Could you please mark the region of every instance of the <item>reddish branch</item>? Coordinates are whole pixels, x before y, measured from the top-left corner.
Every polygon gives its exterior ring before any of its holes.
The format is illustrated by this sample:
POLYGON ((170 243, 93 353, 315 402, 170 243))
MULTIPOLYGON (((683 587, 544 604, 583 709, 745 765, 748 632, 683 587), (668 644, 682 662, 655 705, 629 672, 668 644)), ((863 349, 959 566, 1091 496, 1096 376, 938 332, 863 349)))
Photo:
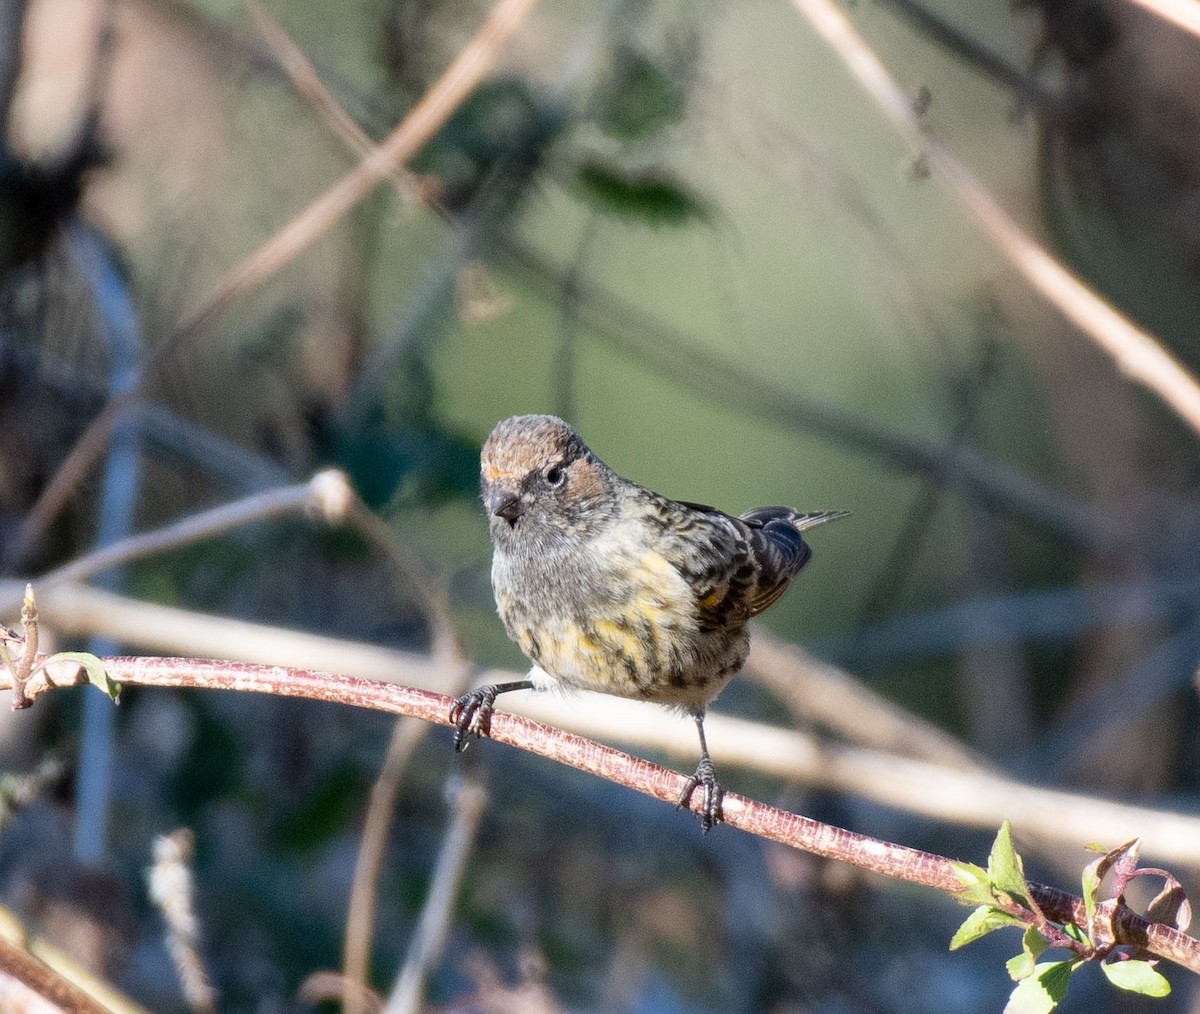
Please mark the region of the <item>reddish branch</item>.
MULTIPOLYGON (((318 700, 414 717, 436 724, 449 725, 450 697, 393 684, 315 671, 232 662, 173 658, 136 657, 104 659, 109 678, 130 685, 241 691, 318 700)), ((727 825, 809 852, 956 896, 963 886, 950 859, 875 839, 778 809, 728 792, 722 804, 727 825)), ((500 711, 491 720, 490 738, 609 780, 674 805, 686 781, 683 775, 573 734, 500 711)), ((1200 940, 1160 923, 1153 923, 1124 906, 1114 904, 1108 930, 1114 943, 1135 945, 1200 974, 1200 940)), ((1033 900, 1052 921, 1087 925, 1083 899, 1047 886, 1030 884, 1033 900)), ((31 699, 49 688, 41 671, 24 688, 31 699)), ((12 685, 9 673, 0 670, 0 687, 12 685)))
POLYGON ((68 1014, 110 1014, 109 1008, 105 1006, 28 952, 0 937, 0 969, 22 983, 39 997, 55 1005, 68 1014))

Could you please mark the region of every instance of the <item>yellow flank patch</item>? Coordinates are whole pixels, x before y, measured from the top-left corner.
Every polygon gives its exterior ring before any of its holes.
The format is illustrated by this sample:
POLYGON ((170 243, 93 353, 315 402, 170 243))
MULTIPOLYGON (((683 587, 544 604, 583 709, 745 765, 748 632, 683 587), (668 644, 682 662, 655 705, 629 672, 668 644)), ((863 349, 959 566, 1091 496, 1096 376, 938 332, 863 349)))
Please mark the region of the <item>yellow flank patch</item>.
POLYGON ((637 696, 637 685, 622 660, 627 657, 640 672, 646 665, 646 645, 611 620, 597 619, 588 624, 586 630, 573 622, 564 622, 537 633, 541 652, 538 664, 565 685, 588 688, 621 695, 637 696))
POLYGON ((611 644, 617 644, 624 640, 627 636, 617 623, 606 619, 596 619, 592 625, 598 637, 611 644))
POLYGON ((639 639, 613 621, 602 619, 593 621, 592 627, 600 641, 595 647, 599 650, 603 649, 610 653, 628 656, 640 667, 644 664, 644 647, 639 639))
POLYGON ((638 561, 639 565, 632 575, 639 605, 653 601, 660 607, 673 605, 676 599, 686 590, 680 575, 660 554, 652 552, 642 555, 638 561))
POLYGON ((718 605, 722 598, 722 591, 719 587, 715 589, 698 602, 701 609, 710 609, 718 605))
POLYGON ((532 632, 527 628, 522 628, 517 632, 518 642, 519 646, 527 657, 534 659, 532 632))
POLYGON ((661 625, 665 619, 669 619, 671 614, 662 596, 654 591, 642 588, 638 590, 634 604, 638 617, 656 626, 661 625))
POLYGON ((648 574, 659 578, 665 582, 677 583, 680 579, 679 574, 662 555, 656 552, 650 552, 643 554, 639 561, 640 565, 648 574))
POLYGON ((547 617, 543 627, 515 627, 514 638, 526 654, 563 685, 595 689, 623 696, 645 697, 648 685, 665 670, 680 631, 688 631, 695 620, 695 601, 690 586, 659 552, 640 552, 624 557, 630 561, 621 582, 625 589, 625 601, 614 611, 611 605, 588 615, 583 623, 564 616, 547 617))

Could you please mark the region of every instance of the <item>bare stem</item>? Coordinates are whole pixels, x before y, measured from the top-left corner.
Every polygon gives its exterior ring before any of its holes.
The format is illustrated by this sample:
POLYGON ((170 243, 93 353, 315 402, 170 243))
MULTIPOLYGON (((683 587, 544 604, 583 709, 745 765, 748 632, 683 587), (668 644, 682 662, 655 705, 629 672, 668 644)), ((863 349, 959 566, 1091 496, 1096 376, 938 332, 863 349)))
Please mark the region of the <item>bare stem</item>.
MULTIPOLYGON (((341 473, 322 472, 305 484, 275 488, 186 517, 152 531, 128 537, 86 554, 37 578, 39 591, 75 581, 84 581, 102 571, 195 543, 268 518, 297 513, 319 507, 322 487, 329 484, 331 476, 336 476, 348 491, 348 483, 341 473)), ((15 604, 0 593, 0 612, 8 611, 15 604)))
POLYGON ((394 725, 384 762, 371 789, 352 881, 343 947, 342 998, 344 1014, 361 1014, 368 1009, 371 992, 368 987, 372 935, 374 930, 378 878, 402 780, 402 774, 428 728, 427 724, 411 719, 401 719, 394 725))
POLYGON ((420 1009, 427 972, 441 954, 449 927, 453 906, 486 804, 487 795, 482 786, 471 781, 461 781, 453 790, 451 821, 436 864, 430 888, 402 969, 384 1010, 384 1014, 415 1014, 420 1009))

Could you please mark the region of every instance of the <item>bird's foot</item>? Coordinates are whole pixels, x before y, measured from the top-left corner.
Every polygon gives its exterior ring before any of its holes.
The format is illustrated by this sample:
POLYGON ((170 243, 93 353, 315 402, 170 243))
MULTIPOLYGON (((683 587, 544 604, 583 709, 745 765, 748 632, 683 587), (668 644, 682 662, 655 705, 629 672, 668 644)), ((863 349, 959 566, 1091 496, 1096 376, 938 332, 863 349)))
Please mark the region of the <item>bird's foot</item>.
POLYGON ((472 737, 481 738, 488 735, 496 698, 499 692, 499 687, 495 685, 485 685, 458 697, 453 701, 448 718, 455 728, 454 746, 456 752, 463 752, 470 743, 472 737))
POLYGON ((722 801, 723 792, 716 779, 714 766, 706 753, 701 759, 694 774, 688 779, 677 803, 677 809, 690 808, 692 795, 698 787, 703 787, 703 797, 699 813, 702 824, 702 831, 705 835, 715 824, 723 822, 722 801))

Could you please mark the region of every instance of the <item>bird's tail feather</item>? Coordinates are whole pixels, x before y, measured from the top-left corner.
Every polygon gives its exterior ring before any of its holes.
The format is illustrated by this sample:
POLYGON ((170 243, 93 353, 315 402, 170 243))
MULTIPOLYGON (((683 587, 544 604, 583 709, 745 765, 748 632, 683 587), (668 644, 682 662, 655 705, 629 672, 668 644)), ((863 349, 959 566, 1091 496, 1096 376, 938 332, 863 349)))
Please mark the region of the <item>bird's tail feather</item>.
POLYGON ((808 529, 827 522, 850 516, 850 511, 822 511, 817 512, 798 514, 791 518, 790 522, 795 529, 801 532, 808 529))

